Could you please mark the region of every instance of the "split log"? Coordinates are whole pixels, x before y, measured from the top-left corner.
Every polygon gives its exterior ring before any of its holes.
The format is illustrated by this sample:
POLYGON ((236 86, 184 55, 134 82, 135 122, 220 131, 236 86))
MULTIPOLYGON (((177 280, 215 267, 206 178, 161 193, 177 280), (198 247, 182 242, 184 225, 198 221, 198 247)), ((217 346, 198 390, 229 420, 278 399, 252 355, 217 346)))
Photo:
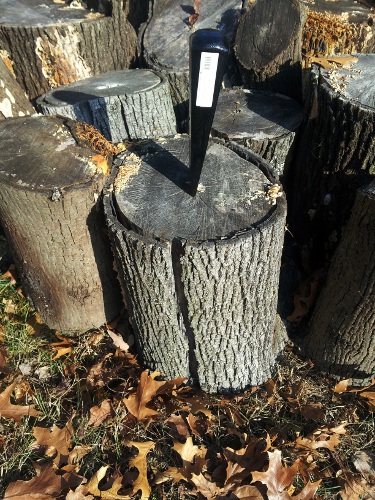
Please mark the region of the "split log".
POLYGON ((99 326, 115 317, 120 311, 121 296, 113 269, 113 260, 102 214, 100 193, 105 182, 105 175, 97 165, 107 167, 106 158, 89 149, 79 147, 62 118, 35 116, 31 117, 9 119, 0 123, 1 150, 0 191, 0 215, 21 279, 23 289, 41 315, 42 321, 52 328, 64 331, 82 331, 99 326))
POLYGON ((26 115, 33 114, 35 111, 33 107, 27 98, 23 90, 16 81, 15 77, 12 73, 11 69, 7 67, 7 66, 0 56, 0 120, 11 117, 23 116, 26 115))
MULTIPOLYGON (((162 73, 168 78, 171 88, 172 99, 175 109, 179 131, 186 131, 188 119, 189 79, 189 39, 191 34, 195 29, 218 28, 225 34, 231 45, 234 39, 238 21, 238 14, 242 5, 241 0, 211 0, 207 2, 201 2, 200 15, 192 28, 189 23, 189 17, 194 13, 193 0, 189 0, 182 3, 176 0, 156 0, 154 5, 152 14, 140 36, 143 58, 147 67, 162 73)), ((228 81, 234 70, 232 61, 229 65, 229 69, 224 80, 228 81)))
POLYGON ((318 368, 341 378, 351 378, 353 384, 366 384, 373 377, 375 369, 375 250, 375 180, 369 186, 360 189, 357 193, 350 220, 345 228, 341 242, 334 256, 329 272, 326 285, 320 296, 311 320, 309 333, 304 346, 305 354, 310 357, 318 368))
POLYGON ((289 200, 292 206, 294 234, 300 236, 302 242, 310 246, 317 260, 325 261, 327 256, 331 255, 340 238, 342 226, 347 222, 357 189, 370 181, 375 172, 375 144, 374 140, 375 114, 375 92, 372 84, 375 55, 368 54, 362 55, 336 57, 337 64, 326 70, 313 64, 306 114, 293 161, 294 186, 289 200))
POLYGON ((287 172, 292 155, 295 136, 303 117, 302 108, 300 104, 289 98, 279 94, 254 90, 231 89, 220 92, 213 125, 211 132, 213 136, 232 141, 247 147, 262 157, 280 176, 287 172))
POLYGON ((257 0, 241 18, 236 37, 235 52, 237 59, 241 66, 243 83, 246 87, 277 92, 286 95, 301 102, 302 97, 302 29, 304 25, 307 13, 302 3, 297 0, 257 0))
POLYGON ((0 0, 0 49, 5 50, 13 64, 16 77, 31 100, 52 88, 108 71, 128 68, 136 56, 136 35, 134 29, 127 20, 127 9, 123 8, 121 0, 113 0, 113 8, 111 17, 83 9, 71 8, 63 3, 56 3, 51 0, 47 0, 42 5, 39 0, 0 0))
POLYGON ((285 227, 286 203, 279 186, 273 185, 275 178, 262 159, 237 145, 232 146, 244 150, 248 162, 226 147, 216 144, 208 148, 197 196, 188 195, 189 172, 187 165, 189 147, 187 137, 157 143, 152 141, 140 146, 127 156, 112 180, 113 187, 104 196, 105 211, 124 296, 134 330, 139 354, 146 365, 168 377, 184 376, 207 392, 227 392, 243 390, 247 385, 258 385, 270 377, 276 358, 283 346, 284 339, 276 314, 280 261, 285 227))
POLYGON ((138 69, 139 70, 126 70, 106 73, 51 90, 36 100, 38 108, 43 114, 57 114, 92 125, 97 129, 109 140, 117 142, 142 138, 154 138, 176 134, 176 123, 168 83, 163 77, 159 76, 151 71, 138 69))

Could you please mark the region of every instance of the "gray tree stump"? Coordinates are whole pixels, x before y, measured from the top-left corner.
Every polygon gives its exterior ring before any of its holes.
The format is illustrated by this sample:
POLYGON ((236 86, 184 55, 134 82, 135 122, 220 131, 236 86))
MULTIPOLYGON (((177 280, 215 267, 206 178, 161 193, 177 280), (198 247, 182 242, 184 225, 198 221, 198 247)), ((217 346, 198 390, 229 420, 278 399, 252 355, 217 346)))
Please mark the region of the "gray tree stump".
POLYGON ((286 174, 291 160, 296 133, 303 118, 302 108, 299 103, 283 95, 255 90, 229 89, 220 92, 211 134, 227 141, 233 141, 246 147, 262 157, 280 176, 286 174))
POLYGON ((23 289, 40 314, 42 321, 52 328, 64 331, 81 331, 100 326, 117 315, 121 307, 121 294, 113 271, 113 259, 107 234, 103 231, 104 221, 102 215, 100 194, 106 177, 98 165, 106 165, 106 159, 93 151, 78 146, 62 118, 36 116, 32 117, 8 119, 0 122, 1 165, 0 176, 0 215, 21 279, 23 289))
POLYGON ((353 384, 366 384, 373 377, 375 369, 375 226, 375 180, 369 186, 360 189, 357 193, 350 220, 345 228, 341 242, 334 256, 329 272, 326 285, 319 298, 310 323, 309 333, 304 345, 305 354, 310 357, 318 368, 342 378, 351 378, 353 384))
POLYGON ((207 392, 225 392, 242 390, 250 384, 254 385, 264 382, 270 375, 284 342, 283 332, 276 320, 277 295, 281 252, 284 235, 286 205, 284 196, 277 198, 273 175, 261 158, 245 150, 246 161, 226 147, 216 144, 208 148, 197 196, 193 197, 186 193, 188 179, 188 139, 184 137, 159 143, 151 142, 130 153, 115 174, 112 185, 104 197, 105 212, 127 307, 135 333, 138 352, 146 365, 161 372, 166 377, 184 376, 207 392))
POLYGON ((33 114, 35 111, 33 107, 27 98, 22 88, 20 87, 11 71, 0 56, 0 120, 11 117, 23 116, 26 115, 33 114))
POLYGON ((51 0, 46 0, 43 4, 38 0, 0 0, 0 50, 5 50, 12 62, 17 80, 31 99, 45 93, 52 87, 63 85, 107 71, 128 68, 136 56, 136 35, 134 29, 127 20, 127 6, 119 0, 112 0, 112 14, 109 16, 84 9, 71 8, 63 3, 56 3, 51 0))
POLYGON ((311 247, 316 258, 324 260, 331 254, 340 238, 342 226, 347 222, 357 189, 370 181, 375 172, 375 144, 374 140, 375 114, 375 92, 372 84, 375 55, 368 54, 351 57, 345 56, 336 59, 342 62, 342 67, 326 69, 314 65, 312 69, 306 116, 301 127, 301 132, 293 161, 294 184, 290 200, 294 222, 293 234, 300 235, 302 241, 311 247))
POLYGON ((57 114, 92 125, 96 128, 109 140, 116 142, 144 138, 154 138, 176 134, 176 125, 174 112, 167 80, 151 71, 138 69, 139 70, 126 70, 106 73, 51 90, 36 101, 38 108, 43 114, 57 114))
POLYGON ((272 91, 286 95, 301 102, 302 97, 302 30, 307 13, 302 3, 297 0, 257 0, 241 18, 236 38, 235 52, 237 59, 241 66, 243 83, 246 87, 272 91))
MULTIPOLYGON (((188 22, 188 18, 194 11, 193 7, 194 1, 190 0, 182 3, 177 0, 155 0, 152 13, 140 36, 140 42, 143 57, 147 67, 162 73, 168 78, 171 88, 172 99, 175 109, 179 132, 186 132, 188 121, 189 75, 189 38, 194 29, 219 28, 227 37, 229 42, 233 42, 237 26, 238 14, 242 6, 242 0, 212 0, 201 3, 200 16, 192 28, 188 22)), ((234 71, 230 65, 228 75, 234 71)))

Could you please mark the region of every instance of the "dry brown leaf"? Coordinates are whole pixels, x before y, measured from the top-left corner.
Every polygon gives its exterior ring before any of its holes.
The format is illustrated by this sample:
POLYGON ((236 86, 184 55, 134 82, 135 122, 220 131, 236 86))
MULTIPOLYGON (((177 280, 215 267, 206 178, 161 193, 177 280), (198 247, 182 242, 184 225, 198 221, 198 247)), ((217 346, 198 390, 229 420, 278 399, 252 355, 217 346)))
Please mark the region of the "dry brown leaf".
POLYGON ((375 391, 362 391, 364 392, 360 392, 359 396, 365 399, 367 404, 368 404, 370 411, 375 412, 375 391))
POLYGON ((226 448, 223 454, 228 463, 232 462, 237 464, 249 472, 256 471, 262 469, 267 461, 267 455, 266 451, 269 447, 269 444, 254 438, 248 443, 246 447, 239 450, 234 450, 230 448, 226 448))
POLYGON ((358 58, 348 55, 338 57, 331 56, 323 57, 311 57, 311 63, 315 63, 318 64, 325 69, 332 69, 347 68, 358 61, 358 58))
POLYGON ((345 379, 347 380, 343 380, 336 384, 334 388, 333 389, 334 392, 339 394, 347 391, 350 384, 350 379, 345 379))
POLYGON ((13 391, 17 385, 17 382, 14 382, 3 391, 0 395, 0 415, 5 418, 13 418, 16 422, 21 422, 21 416, 35 416, 42 415, 40 411, 35 410, 34 405, 23 406, 19 405, 15 405, 10 402, 10 399, 13 391))
POLYGON ((9 267, 8 271, 7 271, 2 275, 0 279, 2 280, 9 279, 11 285, 15 285, 19 279, 19 275, 17 270, 14 264, 11 264, 9 267))
POLYGON ((59 358, 64 355, 68 354, 72 352, 72 349, 71 340, 60 335, 56 333, 55 334, 58 339, 59 337, 59 342, 54 342, 50 344, 52 346, 52 350, 57 352, 56 353, 52 359, 55 360, 59 358))
POLYGON ((41 331, 43 327, 43 323, 41 322, 41 318, 39 314, 35 313, 33 316, 28 318, 26 324, 26 328, 29 335, 38 335, 41 331))
POLYGON ((182 460, 183 466, 193 463, 196 456, 203 457, 206 455, 207 449, 204 447, 199 447, 193 444, 192 437, 189 436, 184 444, 176 441, 174 443, 173 448, 180 456, 182 460))
POLYGON ((187 421, 190 427, 193 434, 198 436, 203 436, 205 435, 207 431, 208 425, 206 420, 200 416, 195 416, 191 413, 190 412, 187 416, 187 421))
POLYGON ((108 335, 109 335, 113 342, 115 346, 121 350, 122 351, 126 352, 129 350, 130 346, 129 344, 125 342, 121 335, 118 334, 110 330, 107 330, 108 335))
POLYGON ((365 478, 367 482, 371 484, 375 484, 375 454, 368 450, 362 450, 355 453, 353 457, 353 464, 358 472, 365 478))
POLYGON ((179 401, 188 406, 184 406, 184 409, 192 413, 196 413, 200 412, 208 417, 212 417, 212 412, 207 407, 211 402, 209 398, 203 393, 199 393, 192 396, 184 396, 183 391, 178 391, 176 395, 179 401))
POLYGON ((36 444, 44 447, 49 448, 53 447, 56 451, 58 455, 55 462, 58 466, 61 456, 68 458, 69 452, 70 447, 71 449, 71 440, 73 433, 73 429, 72 424, 73 423, 69 422, 61 429, 54 424, 52 429, 39 427, 34 427, 33 434, 36 440, 36 444))
POLYGON ((342 500, 366 500, 370 499, 375 498, 375 493, 374 489, 371 493, 371 486, 369 486, 364 478, 359 474, 355 474, 348 470, 344 470, 342 474, 339 475, 338 480, 339 484, 341 485, 340 496, 342 500))
MULTIPOLYGON (((103 490, 99 489, 99 483, 105 476, 109 467, 110 466, 102 466, 94 475, 87 484, 80 486, 77 493, 81 495, 85 495, 88 493, 95 496, 95 498, 101 498, 105 500, 128 500, 132 498, 127 495, 121 495, 117 493, 122 488, 122 478, 118 477, 113 481, 110 488, 106 488, 106 485, 103 485, 103 490)), ((82 497, 78 497, 79 500, 82 497)), ((82 498, 87 498, 86 496, 82 498)))
POLYGON ((93 427, 98 427, 105 421, 115 416, 115 412, 109 399, 102 402, 100 407, 96 406, 90 408, 90 418, 87 425, 93 425, 93 427))
POLYGON ((133 442, 128 443, 129 446, 134 446, 138 449, 139 453, 135 458, 131 459, 129 463, 129 468, 133 467, 138 468, 139 474, 133 485, 133 489, 134 493, 135 493, 141 490, 141 500, 144 500, 149 498, 151 492, 151 488, 148 481, 147 474, 147 455, 150 450, 154 448, 155 444, 153 441, 141 442, 133 442))
MULTIPOLYGON (((227 496, 221 498, 231 500, 241 499, 246 500, 263 500, 264 497, 256 486, 250 485, 244 485, 238 487, 232 491, 229 497, 227 496)), ((221 500, 219 496, 219 499, 221 500)))
POLYGON ((315 450, 319 448, 325 448, 333 451, 335 447, 339 444, 340 439, 338 434, 328 435, 323 433, 318 435, 311 434, 307 437, 303 437, 299 436, 295 442, 295 448, 303 450, 315 450))
POLYGON ((1 347, 0 348, 0 372, 6 375, 7 375, 14 372, 13 368, 10 367, 7 362, 7 353, 5 348, 1 347))
POLYGON ((194 0, 194 13, 189 16, 188 21, 189 25, 192 26, 197 22, 200 16, 200 0, 194 0))
POLYGON ((298 408, 300 413, 305 419, 310 420, 322 420, 324 417, 325 413, 323 409, 324 408, 322 403, 307 403, 309 404, 302 405, 298 408))
POLYGON ((204 477, 202 473, 197 475, 193 473, 190 480, 194 485, 198 493, 200 493, 204 498, 208 499, 212 499, 217 498, 220 493, 221 493, 221 489, 214 483, 209 481, 204 477))
POLYGON ((179 439, 186 439, 190 434, 188 426, 186 422, 182 416, 178 415, 172 414, 165 422, 170 429, 170 433, 174 438, 179 439))
POLYGON ((300 285, 297 290, 294 294, 294 309, 291 315, 287 316, 287 320, 295 324, 299 324, 302 319, 310 312, 312 308, 315 303, 318 293, 319 283, 322 272, 321 270, 317 271, 300 285))

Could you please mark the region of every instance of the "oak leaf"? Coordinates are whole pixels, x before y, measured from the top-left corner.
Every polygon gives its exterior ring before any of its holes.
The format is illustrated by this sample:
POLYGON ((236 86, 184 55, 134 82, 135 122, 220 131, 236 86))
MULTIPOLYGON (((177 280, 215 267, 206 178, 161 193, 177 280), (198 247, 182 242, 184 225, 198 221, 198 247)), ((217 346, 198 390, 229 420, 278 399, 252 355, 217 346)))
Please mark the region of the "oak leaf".
POLYGON ((50 344, 52 346, 52 350, 57 352, 56 353, 52 359, 55 360, 59 358, 64 355, 69 354, 73 351, 72 350, 71 340, 64 337, 59 334, 55 333, 56 336, 59 340, 59 342, 54 342, 50 344))
POLYGON ((10 402, 11 395, 17 384, 17 382, 14 382, 3 391, 0 395, 0 415, 5 418, 13 418, 16 422, 21 422, 21 416, 37 416, 43 414, 39 411, 35 410, 34 405, 23 406, 19 405, 15 405, 10 402))
POLYGON ((13 368, 10 367, 7 362, 7 353, 5 349, 1 347, 0 348, 0 373, 2 373, 6 375, 10 374, 14 372, 13 368))
POLYGON ((359 395, 366 400, 367 405, 369 406, 370 411, 375 412, 375 391, 364 391, 359 393, 359 395))
POLYGON ((96 406, 90 408, 90 418, 87 425, 93 425, 94 428, 98 427, 105 421, 115 416, 115 412, 109 399, 107 399, 102 402, 100 407, 96 406))
POLYGON ((54 424, 50 430, 50 428, 34 427, 33 434, 36 440, 35 444, 45 447, 47 451, 46 455, 51 456, 57 455, 54 460, 55 465, 60 466, 62 460, 64 464, 68 461, 69 449, 71 447, 71 438, 73 434, 72 422, 69 422, 61 429, 54 424), (51 449, 53 450, 51 454, 51 449))
POLYGON ((369 486, 364 478, 359 474, 355 474, 348 470, 344 470, 342 474, 338 476, 338 481, 341 486, 340 494, 341 500, 358 500, 362 499, 367 500, 374 498, 375 494, 374 487, 369 486))
MULTIPOLYGON (((118 493, 122 486, 122 478, 120 477, 116 478, 109 489, 99 489, 99 483, 105 476, 109 467, 110 466, 102 466, 94 475, 86 485, 79 487, 77 493, 84 494, 88 493, 95 496, 95 498, 101 498, 105 500, 127 500, 131 498, 127 495, 122 495, 118 493)), ((106 488, 106 485, 103 485, 103 488, 106 488)))
POLYGON ((179 454, 182 460, 183 465, 189 464, 193 462, 196 456, 204 457, 207 451, 205 447, 201 448, 193 444, 193 439, 189 436, 185 443, 180 443, 176 441, 174 443, 173 449, 179 454))
POLYGON ((179 439, 186 439, 190 435, 189 428, 185 420, 181 415, 171 414, 169 418, 165 422, 170 429, 170 433, 174 438, 179 439))
POLYGON ((345 379, 347 380, 343 380, 336 384, 334 388, 333 389, 334 392, 339 394, 347 391, 350 384, 350 379, 345 379))
POLYGON ((197 22, 200 16, 200 0, 194 0, 194 13, 189 16, 188 21, 189 25, 192 26, 197 22))
MULTIPOLYGON (((263 500, 264 497, 256 486, 250 485, 244 485, 238 487, 231 492, 229 497, 227 496, 223 497, 223 499, 232 500, 242 499, 245 500, 263 500)), ((222 500, 219 496, 219 499, 222 500)))
POLYGON ((220 493, 221 493, 221 489, 214 483, 209 481, 204 477, 202 473, 197 475, 193 473, 191 477, 191 481, 194 485, 198 493, 200 493, 204 498, 211 499, 217 498, 220 493))
POLYGON ((131 346, 127 343, 126 343, 122 336, 108 329, 107 333, 110 337, 111 338, 114 345, 122 351, 127 352, 131 346))
POLYGON ((296 448, 304 450, 315 450, 319 448, 325 448, 333 451, 335 447, 339 444, 340 439, 338 434, 329 435, 323 433, 318 435, 313 434, 307 435, 309 436, 303 437, 299 436, 296 440, 295 445, 296 448))
POLYGON ((141 442, 132 442, 134 441, 128 443, 129 446, 134 446, 138 449, 139 453, 135 458, 131 459, 129 463, 129 467, 133 467, 138 468, 139 474, 133 485, 133 489, 134 493, 141 490, 141 500, 144 500, 149 498, 151 492, 151 488, 148 481, 147 474, 147 455, 150 450, 154 448, 155 444, 153 441, 141 442))

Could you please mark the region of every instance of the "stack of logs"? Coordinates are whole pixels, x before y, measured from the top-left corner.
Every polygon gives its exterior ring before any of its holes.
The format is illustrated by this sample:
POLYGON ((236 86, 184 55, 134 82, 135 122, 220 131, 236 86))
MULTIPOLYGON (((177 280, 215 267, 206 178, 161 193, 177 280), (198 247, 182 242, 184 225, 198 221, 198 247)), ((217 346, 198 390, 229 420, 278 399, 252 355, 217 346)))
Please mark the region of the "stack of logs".
POLYGON ((374 313, 375 285, 375 186, 375 93, 372 84, 375 59, 374 12, 366 3, 295 0, 209 0, 196 12, 196 2, 119 0, 75 2, 0 0, 0 217, 28 297, 49 327, 76 334, 112 320, 125 304, 135 335, 138 354, 146 365, 171 378, 182 376, 209 392, 239 391, 268 379, 286 343, 285 327, 306 332, 300 348, 323 371, 364 384, 373 374, 375 366, 374 313), (185 190, 188 168, 188 45, 193 30, 216 27, 225 33, 232 48, 197 194, 194 198, 185 190), (297 314, 277 313, 278 300, 288 287, 279 284, 288 200, 288 224, 295 245, 309 258, 302 270, 308 275, 323 267, 327 275, 314 311, 306 309, 300 325, 295 325, 297 314))

